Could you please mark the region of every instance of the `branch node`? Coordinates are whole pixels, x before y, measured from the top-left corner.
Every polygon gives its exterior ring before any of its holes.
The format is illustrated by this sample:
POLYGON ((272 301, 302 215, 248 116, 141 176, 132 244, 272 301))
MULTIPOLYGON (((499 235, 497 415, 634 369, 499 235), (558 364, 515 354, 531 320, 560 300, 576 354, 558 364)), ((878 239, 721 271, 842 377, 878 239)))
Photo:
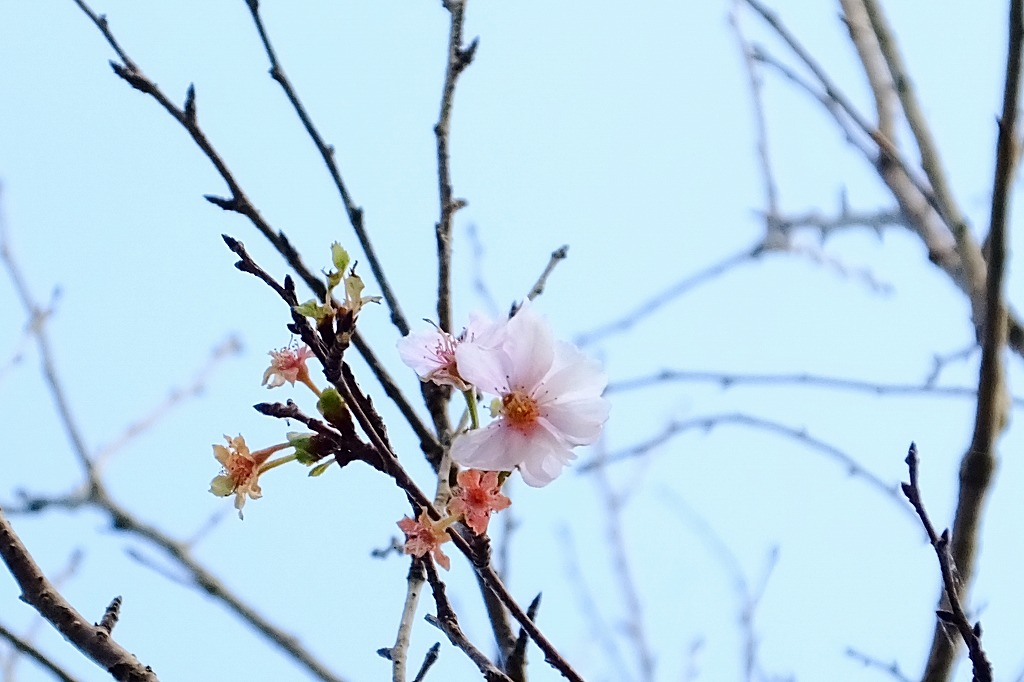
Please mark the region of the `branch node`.
POLYGON ((190 83, 187 92, 183 111, 188 122, 193 125, 196 123, 196 115, 195 88, 194 83, 190 83))
POLYGON ((119 594, 108 605, 99 623, 96 623, 97 627, 109 634, 117 623, 120 615, 120 610, 122 602, 122 598, 119 594))

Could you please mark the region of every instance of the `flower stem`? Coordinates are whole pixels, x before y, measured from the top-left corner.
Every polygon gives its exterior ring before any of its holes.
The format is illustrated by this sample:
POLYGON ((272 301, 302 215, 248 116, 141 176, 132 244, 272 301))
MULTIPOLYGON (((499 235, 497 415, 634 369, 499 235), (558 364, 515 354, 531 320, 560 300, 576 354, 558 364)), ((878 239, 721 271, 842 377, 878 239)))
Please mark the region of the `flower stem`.
MULTIPOLYGON (((286 455, 275 460, 267 462, 260 467, 260 473, 263 473, 286 463, 297 459, 297 454, 293 452, 292 454, 286 455)), ((284 447, 288 447, 287 443, 284 447)))
POLYGON ((472 429, 478 429, 480 425, 479 420, 477 403, 474 388, 470 388, 462 392, 466 401, 470 416, 472 429))

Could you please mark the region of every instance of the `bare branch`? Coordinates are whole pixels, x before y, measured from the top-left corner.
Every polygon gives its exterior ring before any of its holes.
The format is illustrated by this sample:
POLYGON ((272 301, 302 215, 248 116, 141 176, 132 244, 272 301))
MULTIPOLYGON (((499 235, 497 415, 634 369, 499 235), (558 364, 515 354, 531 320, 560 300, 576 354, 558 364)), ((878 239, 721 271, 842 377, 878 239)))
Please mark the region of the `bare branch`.
POLYGON ((443 4, 450 14, 450 25, 445 75, 438 120, 434 128, 437 152, 439 200, 440 205, 438 222, 435 226, 438 262, 438 298, 437 302, 438 324, 443 331, 452 332, 451 284, 452 220, 455 212, 466 204, 464 200, 454 198, 450 170, 449 142, 451 114, 458 77, 472 62, 478 42, 475 38, 467 47, 463 48, 463 32, 467 0, 444 0, 443 4))
POLYGON ((87 620, 69 604, 46 577, 12 528, 2 510, 0 510, 0 556, 21 588, 21 599, 34 608, 80 651, 121 682, 157 682, 157 676, 149 667, 142 664, 129 652, 119 645, 102 626, 89 625, 87 620))
MULTIPOLYGON (((937 626, 954 625, 967 645, 973 666, 975 682, 992 682, 993 676, 991 666, 981 645, 981 623, 970 624, 965 613, 962 600, 966 595, 969 577, 963 575, 950 550, 950 535, 947 529, 938 535, 925 510, 920 492, 918 477, 919 460, 915 444, 911 443, 906 460, 909 472, 909 483, 902 483, 903 492, 919 517, 938 559, 945 598, 950 610, 939 609, 937 626)), ((944 671, 936 668, 939 658, 930 657, 923 680, 944 679, 949 673, 949 669, 944 671)))
MULTIPOLYGON (((989 243, 990 247, 984 306, 985 315, 983 331, 977 407, 974 431, 971 442, 961 461, 960 480, 952 538, 948 549, 953 563, 964 581, 965 591, 969 588, 975 570, 978 535, 984 503, 992 481, 996 465, 996 442, 1008 423, 1008 405, 1003 350, 1007 340, 1008 322, 1003 294, 1011 185, 1016 155, 1018 106, 1022 67, 1022 46, 1024 42, 1024 0, 1011 0, 1008 21, 1007 56, 1002 113, 1000 117, 993 185, 989 243)), ((955 654, 954 647, 941 631, 941 624, 937 624, 923 679, 927 682, 939 682, 949 678, 955 654)), ((968 647, 977 676, 981 661, 975 659, 977 652, 963 627, 963 623, 956 623, 968 647)), ((911 455, 917 456, 912 446, 911 455)))

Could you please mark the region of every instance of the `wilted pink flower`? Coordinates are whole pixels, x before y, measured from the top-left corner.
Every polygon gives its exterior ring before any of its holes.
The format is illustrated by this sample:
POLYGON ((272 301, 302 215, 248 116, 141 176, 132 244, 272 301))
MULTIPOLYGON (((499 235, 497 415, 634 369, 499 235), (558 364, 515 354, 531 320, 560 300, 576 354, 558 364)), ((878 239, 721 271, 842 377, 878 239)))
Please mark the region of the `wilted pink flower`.
POLYGON ((398 341, 397 346, 402 361, 416 372, 422 381, 431 381, 439 385, 449 385, 461 391, 468 390, 469 384, 460 374, 456 360, 455 349, 462 344, 487 343, 500 327, 485 318, 473 316, 467 328, 457 337, 435 326, 424 331, 411 333, 398 341))
POLYGON ((223 473, 215 477, 211 482, 210 492, 218 496, 225 497, 235 493, 235 507, 239 512, 239 517, 242 518, 242 510, 247 498, 258 499, 263 495, 258 482, 259 476, 268 468, 272 468, 274 463, 269 467, 265 466, 270 455, 282 449, 289 447, 289 443, 273 446, 251 454, 243 436, 233 438, 225 436, 228 446, 213 444, 215 458, 221 464, 223 473))
POLYGON ((497 472, 467 469, 460 472, 458 476, 458 485, 448 505, 448 512, 454 516, 462 516, 466 525, 479 535, 483 535, 486 531, 491 512, 508 508, 512 502, 505 495, 501 494, 497 472))
POLYGON ((495 471, 507 471, 518 467, 526 483, 537 488, 550 483, 575 456, 571 447, 596 442, 608 416, 609 404, 601 395, 607 383, 606 377, 597 364, 570 344, 554 340, 548 323, 525 304, 502 328, 499 338, 492 336, 490 347, 477 344, 461 344, 455 350, 458 369, 463 378, 485 392, 497 395, 495 403, 498 418, 485 428, 468 431, 454 440, 451 452, 452 459, 464 467, 495 471))
POLYGON ((445 529, 448 525, 443 522, 434 522, 424 510, 416 520, 406 517, 396 523, 406 536, 406 542, 404 546, 404 552, 413 556, 422 557, 431 552, 435 561, 446 570, 450 570, 450 558, 441 551, 439 546, 450 539, 445 529))
POLYGON ((308 346, 303 345, 302 347, 288 347, 269 352, 272 358, 271 364, 264 373, 262 384, 270 388, 276 388, 287 382, 293 385, 297 380, 307 384, 311 383, 306 365, 306 360, 313 357, 313 353, 308 346))

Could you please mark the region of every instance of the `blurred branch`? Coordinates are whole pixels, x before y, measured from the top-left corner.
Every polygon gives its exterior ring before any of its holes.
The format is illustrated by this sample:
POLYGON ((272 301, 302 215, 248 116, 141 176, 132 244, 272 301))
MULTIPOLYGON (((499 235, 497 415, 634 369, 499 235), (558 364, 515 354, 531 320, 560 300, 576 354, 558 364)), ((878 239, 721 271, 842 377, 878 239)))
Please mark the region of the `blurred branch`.
POLYGON ((766 196, 766 226, 767 230, 766 241, 772 237, 771 233, 775 226, 771 220, 781 212, 778 195, 778 188, 771 163, 768 136, 768 130, 763 98, 763 80, 755 62, 755 52, 740 25, 741 15, 739 10, 742 0, 734 0, 729 13, 729 22, 742 55, 754 111, 758 158, 766 196))
MULTIPOLYGON (((925 116, 917 100, 910 76, 902 60, 899 50, 880 5, 874 0, 861 0, 871 23, 878 47, 885 60, 905 117, 914 137, 921 159, 921 166, 927 177, 937 204, 936 208, 950 229, 957 243, 957 248, 967 281, 980 289, 985 279, 985 263, 979 247, 970 235, 966 221, 954 198, 936 145, 933 139, 925 116)), ((982 291, 977 289, 966 291, 974 304, 976 317, 982 291)))
MULTIPOLYGON (((883 395, 920 395, 946 397, 977 398, 978 390, 969 387, 937 386, 929 382, 922 384, 890 384, 804 373, 788 374, 755 374, 664 369, 651 375, 612 382, 606 388, 608 394, 645 389, 657 384, 671 382, 694 383, 715 383, 726 389, 744 385, 767 386, 784 386, 801 385, 826 389, 855 391, 883 395)), ((1024 407, 1024 398, 1014 397, 1010 401, 1014 407, 1024 407)))
MULTIPOLYGON (((1011 0, 1009 8, 1006 68, 1002 111, 999 121, 989 234, 988 274, 985 284, 984 318, 977 407, 974 431, 971 442, 961 461, 959 489, 951 543, 948 549, 953 564, 963 579, 965 599, 975 570, 978 536, 984 505, 996 468, 996 444, 1008 421, 1008 401, 1003 354, 1008 332, 1003 289, 1006 263, 1008 223, 1013 173, 1016 161, 1018 102, 1020 92, 1024 37, 1024 0, 1011 0)), ((955 648, 937 624, 923 678, 924 682, 940 682, 949 678, 955 657, 955 648)), ((986 662, 979 643, 969 639, 970 631, 954 603, 957 626, 968 647, 977 677, 986 662)), ((915 486, 916 453, 912 446, 908 464, 911 468, 911 485, 915 486)), ((925 522, 923 507, 918 510, 925 522)))
POLYGON ((759 242, 755 247, 742 250, 729 256, 697 273, 686 276, 669 287, 656 294, 617 319, 575 337, 574 343, 581 348, 595 343, 615 334, 626 332, 644 319, 678 298, 688 291, 717 277, 742 264, 759 256, 764 248, 764 242, 759 242))
POLYGON ((238 355, 243 347, 236 336, 231 336, 213 349, 206 364, 196 372, 192 381, 186 386, 172 389, 166 400, 152 409, 145 415, 135 421, 120 435, 108 444, 98 448, 94 455, 94 468, 100 473, 104 465, 110 457, 134 439, 151 428, 176 407, 189 399, 199 397, 206 389, 208 379, 214 370, 227 358, 238 355))
POLYGON ((670 510, 690 527, 730 577, 733 588, 739 603, 739 624, 742 637, 742 656, 745 682, 753 682, 761 669, 758 659, 759 642, 755 627, 756 612, 766 591, 769 579, 777 563, 779 550, 776 545, 769 552, 759 585, 752 585, 736 555, 717 531, 675 491, 666 490, 665 494, 669 501, 670 510))
MULTIPOLYGON (((955 626, 967 646, 973 666, 973 682, 992 682, 993 676, 991 666, 981 645, 981 623, 970 624, 964 611, 962 599, 967 594, 969 576, 964 576, 950 551, 950 534, 948 529, 938 535, 925 510, 921 496, 918 479, 918 468, 919 460, 915 444, 911 443, 906 460, 909 472, 909 483, 902 483, 903 492, 919 517, 939 561, 944 594, 950 610, 941 609, 937 611, 939 629, 943 624, 955 626)), ((923 680, 945 679, 952 671, 937 669, 938 658, 929 658, 923 680)))
POLYGON ((912 679, 903 674, 897 662, 885 663, 851 647, 848 647, 845 652, 846 656, 860 663, 866 668, 872 668, 886 673, 898 682, 911 682, 912 679))
MULTIPOLYGON (((27 640, 20 637, 0 623, 0 639, 6 640, 16 651, 30 658, 52 674, 53 678, 67 682, 78 682, 74 678, 32 645, 27 640)), ((5 671, 5 680, 14 680, 9 671, 5 671)))
MULTIPOLYGON (((619 643, 606 619, 594 594, 594 590, 588 585, 581 558, 581 553, 577 548, 573 537, 568 528, 564 526, 559 529, 558 537, 566 562, 566 571, 570 585, 575 591, 583 621, 588 629, 586 633, 599 652, 608 659, 604 668, 610 679, 629 680, 630 676, 619 643)), ((587 553, 585 561, 590 563, 590 555, 587 553)))
MULTIPOLYGON (((867 15, 852 11, 846 18, 851 37, 860 55, 879 110, 879 126, 873 126, 861 115, 810 54, 771 10, 758 0, 744 0, 774 31, 813 75, 824 91, 820 91, 784 64, 761 51, 754 49, 754 58, 772 66, 815 98, 834 118, 846 137, 876 169, 898 203, 907 223, 925 244, 930 260, 944 271, 969 298, 974 322, 980 340, 984 316, 984 299, 985 265, 980 248, 974 240, 944 181, 940 180, 941 197, 937 197, 931 185, 909 166, 889 135, 895 129, 891 122, 892 96, 884 90, 902 72, 886 75, 889 63, 885 58, 879 37, 865 34, 867 15)), ((1024 356, 1024 325, 1006 310, 1009 346, 1019 355, 1024 356)), ((941 174, 941 168, 932 163, 925 169, 928 176, 941 174)), ((884 37, 890 42, 889 51, 896 50, 889 34, 884 37)))
POLYGON ((602 463, 612 463, 647 455, 676 436, 690 430, 700 430, 706 432, 720 426, 737 425, 760 430, 790 438, 811 449, 820 452, 844 466, 849 475, 862 479, 896 503, 900 509, 910 514, 898 493, 898 486, 887 483, 866 469, 848 454, 836 447, 809 435, 805 429, 797 429, 777 422, 740 413, 725 413, 686 420, 672 421, 658 434, 649 439, 631 447, 611 453, 604 459, 585 463, 575 468, 578 474, 589 473, 602 463))
POLYGON ((630 565, 622 517, 622 512, 627 500, 627 491, 635 491, 635 487, 627 485, 618 491, 614 489, 606 467, 598 466, 595 475, 602 507, 606 513, 606 535, 614 581, 625 603, 625 612, 623 626, 625 637, 633 651, 640 679, 646 682, 652 682, 656 679, 655 664, 656 658, 645 631, 643 606, 638 587, 630 565))

